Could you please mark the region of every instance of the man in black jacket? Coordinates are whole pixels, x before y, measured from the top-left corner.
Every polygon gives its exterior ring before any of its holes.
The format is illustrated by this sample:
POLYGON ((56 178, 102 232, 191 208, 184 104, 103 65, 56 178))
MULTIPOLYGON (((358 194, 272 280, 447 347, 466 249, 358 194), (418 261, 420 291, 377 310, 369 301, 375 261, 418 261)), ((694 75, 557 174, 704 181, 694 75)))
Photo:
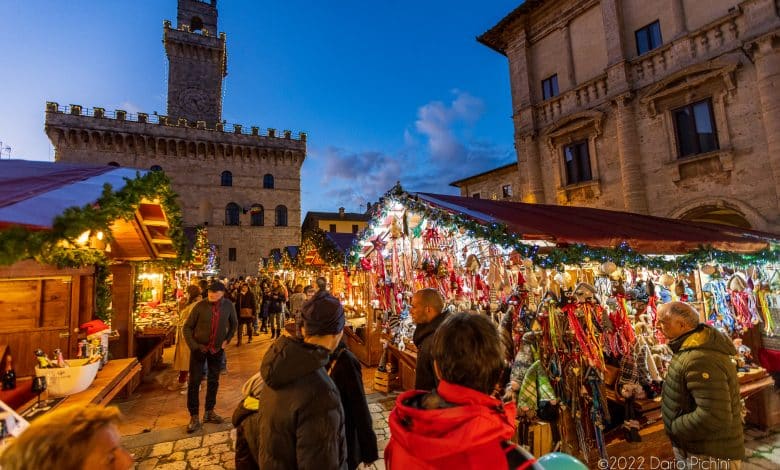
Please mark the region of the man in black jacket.
POLYGON ((218 388, 221 363, 224 357, 224 347, 230 342, 237 328, 237 316, 233 303, 224 298, 225 286, 217 280, 208 286, 208 297, 195 305, 183 327, 182 333, 191 351, 190 359, 187 404, 191 419, 186 432, 191 433, 200 429, 201 423, 198 417, 199 409, 199 389, 205 363, 208 367, 204 422, 221 424, 224 420, 214 412, 218 388))
POLYGON ((325 279, 319 278, 317 282, 321 290, 302 308, 303 340, 282 336, 273 343, 263 359, 260 370, 265 386, 260 394, 259 400, 262 405, 259 418, 260 440, 263 444, 260 449, 258 459, 259 467, 263 469, 310 469, 339 470, 346 469, 347 454, 345 440, 344 415, 339 392, 324 367, 341 339, 345 322, 343 310, 339 300, 327 293, 325 279))
POLYGON ((417 348, 417 361, 416 366, 415 389, 420 390, 430 391, 435 389, 438 381, 433 368, 433 360, 430 350, 430 339, 440 325, 446 318, 448 313, 444 311, 444 301, 439 291, 433 288, 426 288, 417 291, 412 298, 410 313, 416 326, 413 338, 414 343, 417 348))
POLYGON ((345 433, 348 457, 348 470, 356 470, 361 463, 369 466, 378 459, 378 451, 377 440, 373 427, 373 420, 366 400, 362 375, 362 366, 354 354, 347 347, 342 340, 331 356, 331 360, 328 371, 331 378, 336 385, 341 395, 341 400, 345 416, 345 433))

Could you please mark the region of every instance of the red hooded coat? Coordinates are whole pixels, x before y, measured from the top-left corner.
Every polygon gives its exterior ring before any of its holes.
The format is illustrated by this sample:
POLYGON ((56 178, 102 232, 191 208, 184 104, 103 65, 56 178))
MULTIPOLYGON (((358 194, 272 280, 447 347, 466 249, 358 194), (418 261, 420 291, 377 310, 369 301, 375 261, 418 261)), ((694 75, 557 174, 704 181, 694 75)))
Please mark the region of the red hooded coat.
POLYGON ((507 468, 507 458, 500 442, 511 439, 515 430, 513 423, 516 415, 514 402, 503 404, 498 400, 472 389, 441 380, 435 393, 444 401, 430 399, 431 395, 423 391, 406 391, 398 397, 389 421, 392 436, 383 454, 389 470, 430 469, 464 470, 469 469, 496 469, 507 468))

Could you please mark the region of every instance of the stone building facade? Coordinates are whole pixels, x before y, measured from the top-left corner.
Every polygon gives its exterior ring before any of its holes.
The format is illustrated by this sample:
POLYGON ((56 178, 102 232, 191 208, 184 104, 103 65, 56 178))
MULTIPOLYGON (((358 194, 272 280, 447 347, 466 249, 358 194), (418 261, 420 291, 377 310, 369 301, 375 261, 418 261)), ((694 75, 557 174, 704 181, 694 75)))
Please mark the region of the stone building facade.
POLYGON ((79 105, 62 106, 47 102, 45 130, 54 147, 56 161, 112 165, 165 171, 180 197, 185 226, 207 225, 210 242, 218 245, 221 273, 227 276, 257 273, 259 261, 274 248, 299 244, 301 219, 300 170, 306 156, 306 134, 293 135, 291 131, 261 130, 257 127, 247 129, 240 125, 227 125, 221 120, 222 80, 226 72, 225 34, 216 35, 217 21, 216 1, 178 0, 178 25, 174 30, 167 21, 164 26, 164 40, 169 62, 168 115, 139 113, 133 116, 122 110, 110 112, 100 108, 87 109, 79 105))
POLYGON ((517 163, 513 163, 450 183, 450 185, 459 188, 461 196, 496 200, 517 201, 521 201, 520 194, 521 183, 517 163))
POLYGON ((508 58, 522 200, 528 202, 581 205, 703 221, 709 221, 780 232, 780 39, 780 0, 656 0, 528 0, 477 39, 508 58))

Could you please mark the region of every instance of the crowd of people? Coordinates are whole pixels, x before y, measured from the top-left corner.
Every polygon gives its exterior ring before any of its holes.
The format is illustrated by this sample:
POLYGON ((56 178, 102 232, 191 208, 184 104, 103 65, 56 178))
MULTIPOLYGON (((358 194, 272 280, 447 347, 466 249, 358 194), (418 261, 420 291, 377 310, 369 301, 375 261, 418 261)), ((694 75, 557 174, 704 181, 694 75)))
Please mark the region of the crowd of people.
MULTIPOLYGON (((316 286, 294 286, 292 296, 279 279, 257 285, 256 280, 189 286, 182 310, 186 315, 179 329, 189 352, 188 385, 189 433, 200 428, 198 387, 205 370, 207 388, 203 421, 217 423, 224 421, 213 412, 226 345, 244 327, 249 337, 265 328, 274 339, 253 377, 243 386, 243 397, 231 418, 236 431, 236 469, 353 469, 372 465, 378 458, 377 442, 364 392, 361 364, 341 340, 346 320, 341 302, 329 292, 326 278, 317 278, 316 286), (281 332, 286 309, 291 309, 297 327, 281 332)), ((388 420, 392 436, 383 454, 388 469, 475 469, 490 468, 525 469, 586 468, 571 456, 536 458, 514 442, 516 409, 513 401, 502 401, 501 385, 506 367, 502 343, 495 325, 484 315, 446 310, 442 296, 434 289, 421 289, 412 298, 411 315, 418 328, 413 339, 417 348, 416 389, 400 394, 388 420)), ((744 451, 736 371, 731 365, 733 345, 716 330, 699 322, 698 313, 688 304, 673 302, 659 308, 659 328, 675 352, 662 396, 663 421, 680 468, 698 468, 694 463, 712 462, 719 468, 739 468, 744 451)), ((129 469, 133 461, 119 445, 115 410, 90 407, 79 410, 62 410, 39 419, 0 456, 1 467, 16 470, 42 468, 42 462, 103 462, 102 468, 129 469), (80 435, 80 445, 66 450, 59 439, 80 435), (62 433, 46 433, 51 426, 62 433)))

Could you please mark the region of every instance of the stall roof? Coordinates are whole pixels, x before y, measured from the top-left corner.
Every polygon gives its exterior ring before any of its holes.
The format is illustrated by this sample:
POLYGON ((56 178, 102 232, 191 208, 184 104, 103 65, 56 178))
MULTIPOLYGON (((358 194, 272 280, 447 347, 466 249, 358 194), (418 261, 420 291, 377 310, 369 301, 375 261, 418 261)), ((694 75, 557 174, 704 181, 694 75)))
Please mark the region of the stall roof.
POLYGON ((732 252, 754 252, 766 248, 770 242, 780 243, 780 235, 713 224, 694 223, 685 221, 630 213, 582 207, 547 205, 481 199, 425 193, 415 193, 419 200, 443 210, 465 216, 479 222, 504 224, 510 232, 516 233, 526 240, 542 240, 554 242, 560 245, 580 243, 595 247, 614 247, 624 242, 637 251, 649 254, 673 254, 684 253, 705 246, 732 252))
MULTIPOLYGON (((22 160, 0 160, 0 229, 19 225, 29 230, 50 230, 56 218, 70 207, 83 207, 95 202, 101 197, 105 183, 110 185, 115 192, 126 186, 126 181, 134 179, 145 170, 107 166, 94 166, 22 160)), ((115 258, 140 260, 161 257, 176 257, 176 253, 168 233, 169 223, 161 204, 154 201, 145 201, 137 208, 135 220, 126 221, 120 220, 114 222, 111 228, 113 239, 111 256, 115 258)))

